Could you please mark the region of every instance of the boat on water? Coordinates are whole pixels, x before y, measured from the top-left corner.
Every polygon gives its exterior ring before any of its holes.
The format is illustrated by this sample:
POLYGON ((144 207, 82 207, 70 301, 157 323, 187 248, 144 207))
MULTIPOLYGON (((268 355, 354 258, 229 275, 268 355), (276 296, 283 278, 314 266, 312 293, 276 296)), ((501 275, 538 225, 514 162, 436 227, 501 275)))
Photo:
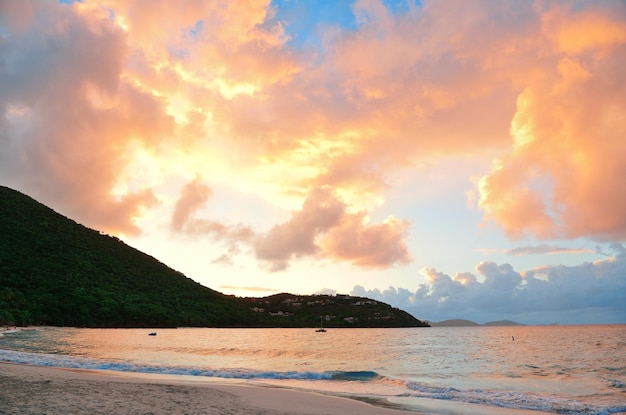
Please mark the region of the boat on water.
POLYGON ((318 332, 326 332, 326 329, 323 328, 323 323, 322 316, 320 316, 320 328, 315 331, 318 332))
POLYGON ((158 334, 156 332, 152 332, 147 335, 151 336, 155 336, 158 334))

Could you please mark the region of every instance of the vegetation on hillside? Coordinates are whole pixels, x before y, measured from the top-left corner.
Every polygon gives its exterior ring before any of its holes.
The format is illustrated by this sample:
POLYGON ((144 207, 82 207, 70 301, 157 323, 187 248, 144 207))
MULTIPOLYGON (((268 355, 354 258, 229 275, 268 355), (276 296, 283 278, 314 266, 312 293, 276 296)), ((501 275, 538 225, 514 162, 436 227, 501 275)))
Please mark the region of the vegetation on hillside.
POLYGON ((323 295, 299 296, 291 294, 283 293, 263 298, 248 298, 243 300, 249 304, 251 309, 258 313, 261 320, 274 327, 310 327, 323 324, 324 327, 404 327, 427 326, 408 313, 372 299, 342 295, 333 296, 323 295))
POLYGON ((117 238, 100 234, 58 214, 45 206, 19 193, 6 188, 0 188, 0 319, 4 323, 59 325, 64 326, 186 326, 246 324, 255 314, 231 298, 200 285, 149 256, 125 244, 117 238))
POLYGON ((319 324, 320 315, 325 317, 330 327, 404 327, 422 326, 422 322, 402 311, 372 300, 337 296, 298 297, 285 294, 259 299, 228 296, 201 285, 155 259, 127 245, 119 239, 85 227, 59 214, 42 204, 14 190, 0 186, 0 324, 34 324, 91 327, 153 327, 186 326, 241 327, 313 327, 319 324))

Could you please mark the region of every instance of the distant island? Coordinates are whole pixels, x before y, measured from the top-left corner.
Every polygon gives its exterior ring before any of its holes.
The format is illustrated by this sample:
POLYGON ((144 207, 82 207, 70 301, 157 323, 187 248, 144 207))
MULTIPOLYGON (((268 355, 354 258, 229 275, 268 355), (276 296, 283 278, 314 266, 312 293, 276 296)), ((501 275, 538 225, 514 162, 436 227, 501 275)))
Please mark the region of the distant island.
POLYGON ((284 293, 262 298, 242 298, 224 294, 201 285, 150 256, 127 245, 117 238, 83 226, 25 195, 0 185, 0 325, 39 325, 93 327, 316 327, 322 325, 326 328, 353 327, 425 327, 429 325, 406 312, 379 301, 346 295, 297 295, 284 293))
POLYGON ((525 325, 514 321, 506 320, 502 320, 484 323, 485 324, 480 324, 469 320, 461 319, 451 319, 438 322, 427 322, 433 327, 467 327, 490 326, 522 326, 525 325))

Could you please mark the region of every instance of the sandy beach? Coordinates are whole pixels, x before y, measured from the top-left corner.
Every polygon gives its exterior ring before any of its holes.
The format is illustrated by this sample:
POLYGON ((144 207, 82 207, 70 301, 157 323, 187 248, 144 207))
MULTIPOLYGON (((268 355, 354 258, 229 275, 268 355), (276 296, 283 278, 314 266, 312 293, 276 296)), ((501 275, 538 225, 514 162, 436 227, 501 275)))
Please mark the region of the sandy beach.
MULTIPOLYGON (((50 366, 34 366, 18 363, 0 362, 0 414, 45 414, 49 415, 88 414, 221 414, 302 415, 392 415, 423 414, 504 415, 550 415, 539 410, 509 409, 499 406, 489 406, 446 399, 416 398, 402 394, 391 396, 386 400, 361 400, 313 392, 264 385, 258 381, 251 383, 246 380, 185 375, 168 375, 160 373, 142 373, 131 371, 73 369, 50 366)), ((32 330, 33 328, 0 328, 0 337, 13 331, 32 330)))
POLYGON ((0 363, 0 414, 45 414, 49 415, 86 414, 190 414, 321 415, 344 415, 349 414, 372 415, 402 415, 408 412, 370 405, 364 402, 312 393, 283 389, 230 384, 206 383, 189 380, 157 377, 109 372, 64 369, 0 363))

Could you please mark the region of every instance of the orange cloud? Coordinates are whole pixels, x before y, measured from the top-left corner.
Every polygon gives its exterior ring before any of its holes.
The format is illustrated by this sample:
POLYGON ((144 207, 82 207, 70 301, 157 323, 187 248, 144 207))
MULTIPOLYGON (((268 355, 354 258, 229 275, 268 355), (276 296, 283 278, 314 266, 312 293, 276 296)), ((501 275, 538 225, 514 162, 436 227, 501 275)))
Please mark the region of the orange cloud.
POLYGON ((323 186, 336 187, 347 203, 370 209, 378 203, 388 188, 388 178, 391 173, 425 163, 434 163, 450 154, 475 155, 507 147, 508 131, 520 86, 533 71, 532 65, 536 62, 537 33, 540 29, 540 17, 527 7, 509 17, 511 5, 504 3, 496 7, 491 3, 466 3, 428 2, 404 15, 391 15, 380 2, 356 2, 355 13, 361 17, 358 30, 343 32, 334 29, 328 32, 324 45, 324 55, 314 62, 305 60, 299 65, 303 69, 284 81, 268 85, 258 94, 236 96, 215 110, 214 116, 251 163, 266 162, 277 168, 273 179, 306 195, 307 189, 323 186), (278 165, 287 167, 288 175, 278 165))
POLYGON ((308 256, 317 256, 339 261, 346 261, 363 268, 387 268, 396 264, 407 264, 411 259, 404 241, 407 235, 408 222, 404 222, 391 218, 380 225, 365 224, 364 213, 349 213, 343 201, 327 189, 316 189, 309 193, 301 211, 293 213, 289 221, 275 226, 268 232, 255 240, 254 245, 257 258, 268 263, 270 270, 277 271, 286 269, 293 258, 308 256))
POLYGON ((114 233, 137 234, 140 230, 133 221, 145 209, 155 206, 157 199, 151 189, 142 184, 128 189, 122 194, 112 193, 127 162, 126 151, 133 142, 157 142, 172 128, 169 119, 163 115, 160 101, 120 82, 119 77, 127 51, 123 34, 102 17, 87 21, 70 7, 47 2, 32 2, 34 18, 20 20, 25 24, 5 37, 3 56, 10 57, 10 63, 2 68, 3 89, 2 104, 20 108, 12 112, 8 122, 14 127, 3 131, 3 169, 39 197, 62 212, 90 226, 114 233))
POLYGON ((479 206, 484 210, 487 218, 500 224, 511 237, 529 234, 542 238, 590 236, 606 240, 622 240, 626 235, 626 193, 622 178, 626 172, 626 119, 622 116, 626 110, 626 76, 622 70, 626 53, 626 20, 617 21, 619 14, 591 10, 589 17, 584 11, 567 13, 559 9, 549 13, 550 25, 543 28, 549 38, 553 39, 559 53, 554 56, 551 67, 546 67, 544 80, 531 85, 519 96, 517 112, 513 118, 511 131, 514 141, 512 153, 501 158, 492 173, 483 177, 478 183, 480 194, 479 206), (569 34, 567 45, 561 35, 564 31, 569 34))
POLYGON ((192 214, 196 212, 200 207, 208 201, 212 194, 210 187, 202 183, 200 177, 197 176, 194 180, 186 185, 183 189, 180 196, 175 205, 170 225, 172 230, 178 232, 182 231, 185 226, 189 221, 192 214))
POLYGON ((378 225, 365 223, 365 213, 346 215, 338 226, 333 228, 320 240, 320 246, 327 255, 337 260, 347 261, 364 268, 387 268, 396 264, 404 265, 412 261, 405 240, 408 235, 409 222, 390 217, 383 223, 378 225))
POLYGON ((118 23, 126 32, 129 45, 135 52, 132 66, 127 68, 132 79, 148 91, 156 91, 167 99, 181 94, 190 101, 190 108, 199 107, 212 111, 219 108, 217 100, 229 99, 240 94, 258 93, 268 84, 280 81, 298 69, 289 55, 279 50, 287 39, 280 24, 268 25, 264 24, 271 16, 271 9, 268 0, 239 2, 221 1, 210 2, 190 1, 181 4, 155 0, 148 8, 143 2, 104 0, 101 5, 89 7, 89 12, 95 7, 102 7, 112 10, 118 23))
POLYGON ((302 207, 289 220, 260 235, 245 225, 228 225, 194 216, 207 196, 197 182, 180 199, 171 224, 174 230, 253 244, 257 257, 275 268, 285 268, 293 257, 317 256, 373 268, 405 263, 411 259, 405 244, 409 223, 395 218, 378 225, 363 223, 366 216, 381 204, 396 172, 436 162, 450 155, 469 157, 500 154, 493 171, 478 180, 478 206, 511 236, 536 235, 540 237, 595 235, 600 238, 621 238, 625 233, 626 192, 619 180, 626 170, 624 140, 624 41, 623 2, 582 3, 577 7, 559 4, 475 1, 426 1, 401 14, 391 14, 380 0, 355 1, 356 29, 323 28, 320 50, 296 50, 268 0, 246 1, 185 2, 104 0, 65 5, 54 2, 2 2, 1 23, 10 34, 3 38, 0 108, 4 117, 0 130, 0 173, 73 218, 108 232, 139 233, 135 218, 158 204, 157 184, 172 176, 201 176, 249 191, 282 208, 302 207), (156 167, 153 173, 145 173, 136 154, 145 154, 156 167))
POLYGON ((542 15, 543 30, 546 36, 551 39, 557 52, 571 54, 577 54, 587 51, 596 51, 626 43, 626 31, 623 20, 619 18, 619 13, 613 13, 613 7, 617 6, 617 2, 607 2, 604 4, 592 5, 581 10, 573 10, 569 4, 553 4, 550 10, 542 15))
POLYGON ((248 243, 252 240, 254 233, 250 227, 239 224, 235 225, 231 225, 215 220, 200 218, 196 216, 197 211, 205 205, 212 195, 212 191, 210 187, 202 183, 201 178, 197 176, 193 180, 184 186, 178 199, 175 204, 170 223, 170 229, 175 232, 190 235, 207 235, 217 241, 226 242, 229 246, 229 254, 224 256, 218 261, 225 263, 229 261, 231 256, 239 253, 237 243, 248 243))
POLYGON ((318 189, 311 192, 303 204, 301 211, 293 213, 289 221, 275 226, 265 234, 258 237, 254 243, 254 247, 257 258, 267 262, 271 271, 279 271, 287 268, 292 258, 315 255, 320 251, 316 242, 317 238, 339 223, 340 218, 345 214, 345 205, 327 190, 318 189))

